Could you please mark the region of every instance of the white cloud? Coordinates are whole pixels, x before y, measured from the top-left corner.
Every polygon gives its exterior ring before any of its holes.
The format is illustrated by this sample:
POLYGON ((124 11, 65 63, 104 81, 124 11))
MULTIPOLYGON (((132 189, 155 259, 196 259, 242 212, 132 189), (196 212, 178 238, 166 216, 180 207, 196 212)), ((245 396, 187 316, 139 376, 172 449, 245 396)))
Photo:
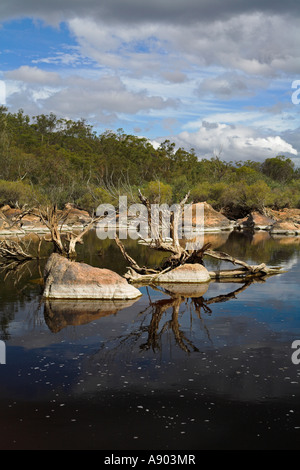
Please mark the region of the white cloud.
POLYGON ((150 95, 144 90, 136 92, 128 89, 118 76, 110 75, 101 75, 93 79, 70 75, 66 81, 60 77, 37 69, 38 68, 22 67, 20 69, 7 73, 7 78, 22 82, 20 86, 14 89, 10 98, 12 102, 17 103, 20 107, 24 99, 30 96, 34 102, 46 112, 53 112, 61 116, 67 116, 71 118, 92 116, 96 120, 103 121, 103 115, 106 121, 108 116, 115 121, 117 113, 123 113, 134 114, 143 111, 147 113, 150 110, 158 110, 178 105, 175 101, 170 99, 164 99, 159 96, 150 95), (49 85, 53 80, 58 85, 57 88, 51 88, 43 83, 47 81, 47 76, 49 76, 49 85))
POLYGON ((280 154, 286 154, 297 155, 297 150, 280 136, 269 135, 263 136, 253 129, 243 126, 236 126, 225 124, 203 122, 201 126, 197 130, 192 132, 184 131, 172 137, 178 147, 182 147, 187 149, 194 148, 201 157, 210 158, 215 153, 221 153, 221 157, 227 160, 262 160, 280 154))
POLYGON ((179 25, 168 22, 162 27, 161 22, 153 23, 145 18, 143 22, 132 25, 119 23, 114 25, 97 20, 81 18, 76 18, 69 21, 69 27, 80 45, 82 53, 96 60, 101 64, 117 67, 141 69, 141 63, 145 68, 145 73, 150 72, 147 63, 154 64, 156 70, 159 64, 163 69, 172 66, 168 73, 178 73, 178 59, 182 65, 189 64, 209 67, 216 65, 233 70, 239 70, 251 75, 272 76, 279 71, 285 71, 290 73, 292 64, 295 73, 299 70, 295 64, 299 63, 300 53, 298 46, 300 39, 298 23, 295 19, 289 18, 288 25, 285 17, 275 16, 266 16, 261 13, 234 15, 223 21, 215 20, 205 23, 198 19, 187 25, 183 23, 179 25), (279 31, 284 31, 288 26, 288 34, 279 34, 279 31), (157 61, 159 57, 164 60, 157 61))
POLYGON ((194 147, 210 156, 215 148, 221 148, 228 159, 263 158, 279 153, 288 153, 295 156, 300 146, 299 140, 287 132, 297 129, 295 111, 284 112, 283 97, 286 88, 286 103, 289 102, 288 87, 293 78, 299 79, 300 51, 299 7, 294 0, 238 2, 231 0, 154 0, 149 3, 138 0, 85 0, 55 0, 48 2, 33 0, 10 0, 1 6, 0 15, 2 19, 26 17, 38 18, 57 25, 64 20, 72 38, 72 45, 58 44, 27 64, 6 73, 9 105, 23 107, 28 112, 34 108, 74 118, 81 117, 92 118, 101 122, 123 118, 137 126, 144 132, 152 126, 158 133, 149 137, 154 139, 165 131, 180 133, 174 136, 165 136, 188 148, 194 147), (248 108, 237 109, 234 102, 239 99, 247 100, 248 108), (266 98, 258 104, 258 95, 266 98))
POLYGON ((260 90, 268 88, 269 80, 260 77, 250 76, 232 71, 234 72, 225 72, 217 76, 203 79, 199 85, 197 92, 199 96, 211 95, 213 97, 228 100, 234 98, 246 98, 250 96, 254 96, 259 88, 260 90))
POLYGON ((45 71, 37 67, 31 67, 26 65, 19 68, 5 73, 5 77, 10 80, 14 80, 34 84, 42 84, 40 85, 46 84, 48 85, 53 84, 57 84, 60 80, 59 73, 45 71))

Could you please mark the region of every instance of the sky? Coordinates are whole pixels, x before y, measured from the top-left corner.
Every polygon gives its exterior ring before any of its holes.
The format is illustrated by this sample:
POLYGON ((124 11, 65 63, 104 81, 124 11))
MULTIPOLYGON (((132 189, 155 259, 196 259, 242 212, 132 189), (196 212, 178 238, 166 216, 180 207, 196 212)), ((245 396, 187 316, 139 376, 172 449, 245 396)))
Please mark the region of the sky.
POLYGON ((76 120, 84 118, 99 133, 121 129, 126 133, 146 138, 156 146, 167 139, 188 151, 194 149, 199 158, 218 156, 225 161, 262 161, 282 154, 290 158, 300 167, 300 1, 296 0, 251 0, 151 0, 51 0, 2 0, 0 6, 0 101, 13 113, 21 109, 30 116, 53 113, 60 117, 76 120))

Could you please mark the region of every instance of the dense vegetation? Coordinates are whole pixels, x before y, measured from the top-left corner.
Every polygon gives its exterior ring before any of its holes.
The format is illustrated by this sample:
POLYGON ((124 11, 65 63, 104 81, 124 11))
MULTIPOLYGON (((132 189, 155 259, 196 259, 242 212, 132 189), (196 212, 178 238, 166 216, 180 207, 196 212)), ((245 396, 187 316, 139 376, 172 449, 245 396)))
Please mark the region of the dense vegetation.
POLYGON ((108 131, 99 135, 84 120, 74 121, 58 118, 54 115, 41 115, 30 118, 21 110, 17 113, 10 113, 6 107, 0 107, 0 206, 7 204, 16 207, 51 202, 62 208, 67 201, 91 212, 104 202, 116 204, 118 194, 127 195, 131 200, 139 188, 154 201, 171 203, 178 202, 190 189, 193 201, 207 201, 217 209, 226 208, 229 213, 241 215, 255 209, 260 210, 267 206, 276 208, 291 207, 300 207, 300 172, 289 158, 282 156, 267 159, 262 163, 251 161, 226 162, 217 157, 206 159, 196 155, 194 150, 175 149, 175 144, 167 140, 156 150, 147 139, 125 134, 122 128, 116 132, 108 131))

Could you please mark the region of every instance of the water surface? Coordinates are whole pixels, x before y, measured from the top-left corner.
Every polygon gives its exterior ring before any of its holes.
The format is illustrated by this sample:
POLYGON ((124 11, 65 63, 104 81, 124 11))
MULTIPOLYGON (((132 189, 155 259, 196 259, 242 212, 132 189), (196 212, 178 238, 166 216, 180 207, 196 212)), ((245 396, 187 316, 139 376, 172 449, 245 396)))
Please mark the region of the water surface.
MULTIPOLYGON (((256 283, 210 283, 203 291, 191 296, 171 295, 162 289, 141 286, 142 297, 134 301, 114 304, 110 302, 43 302, 40 280, 45 263, 30 262, 20 270, 0 273, 0 316, 1 338, 6 344, 6 365, 0 365, 0 393, 1 449, 197 450, 210 449, 300 449, 300 366, 292 364, 292 342, 300 337, 299 286, 300 260, 300 238, 272 238, 264 231, 254 235, 237 233, 214 234, 210 238, 214 247, 253 264, 265 263, 271 266, 284 266, 287 272, 256 283)), ((99 241, 92 230, 79 250, 79 260, 95 266, 111 268, 123 275, 126 271, 126 265, 113 241, 99 241)), ((133 242, 128 242, 128 250, 141 264, 156 265, 163 256, 133 242)), ((206 259, 207 268, 221 268, 220 262, 206 259)))

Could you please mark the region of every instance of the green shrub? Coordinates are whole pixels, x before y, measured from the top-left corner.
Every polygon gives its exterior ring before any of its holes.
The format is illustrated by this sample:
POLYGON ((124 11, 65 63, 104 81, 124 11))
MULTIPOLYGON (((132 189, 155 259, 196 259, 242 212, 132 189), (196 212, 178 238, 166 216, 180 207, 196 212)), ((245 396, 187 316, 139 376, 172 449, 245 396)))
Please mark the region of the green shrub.
POLYGON ((170 185, 159 181, 151 181, 145 186, 144 190, 145 196, 149 199, 151 203, 158 203, 162 204, 164 203, 168 204, 172 202, 172 194, 173 196, 172 188, 170 185))
POLYGON ((90 213, 96 212, 97 207, 101 204, 107 204, 117 205, 117 201, 115 201, 109 193, 102 188, 92 187, 84 193, 81 197, 76 200, 76 205, 90 213))
POLYGON ((228 188, 228 184, 221 182, 211 183, 207 182, 203 182, 194 187, 191 192, 191 199, 195 202, 203 202, 205 201, 212 205, 214 208, 218 209, 222 207, 222 203, 224 194, 228 188))
POLYGON ((230 186, 224 191, 222 199, 223 205, 233 209, 240 209, 246 212, 249 212, 255 210, 262 210, 266 206, 271 205, 273 201, 273 197, 272 192, 269 186, 263 181, 258 181, 252 185, 248 185, 245 181, 241 181, 236 184, 231 186, 230 186))
POLYGON ((13 207, 21 207, 25 205, 29 205, 33 204, 35 199, 35 195, 32 187, 29 185, 20 181, 16 182, 14 181, 10 181, 0 180, 0 207, 7 204, 13 207))

